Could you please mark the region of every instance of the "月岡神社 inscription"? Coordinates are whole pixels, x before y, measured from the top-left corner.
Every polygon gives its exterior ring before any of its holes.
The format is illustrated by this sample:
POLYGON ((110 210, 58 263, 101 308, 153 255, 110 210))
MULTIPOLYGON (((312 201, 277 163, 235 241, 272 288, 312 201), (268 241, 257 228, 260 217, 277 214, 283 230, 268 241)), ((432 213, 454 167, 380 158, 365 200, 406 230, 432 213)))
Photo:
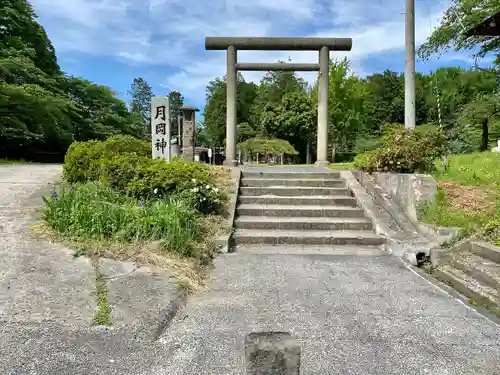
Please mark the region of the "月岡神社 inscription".
POLYGON ((171 136, 170 121, 170 114, 169 97, 152 97, 151 125, 152 153, 152 158, 163 158, 170 162, 171 159, 171 153, 170 140, 171 136))

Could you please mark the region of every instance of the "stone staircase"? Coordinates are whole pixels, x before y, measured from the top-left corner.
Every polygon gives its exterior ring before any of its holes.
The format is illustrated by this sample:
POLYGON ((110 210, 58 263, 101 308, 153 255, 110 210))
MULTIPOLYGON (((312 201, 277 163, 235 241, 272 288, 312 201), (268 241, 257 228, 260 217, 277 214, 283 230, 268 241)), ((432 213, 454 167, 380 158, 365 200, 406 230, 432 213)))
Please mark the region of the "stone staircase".
POLYGON ((312 253, 385 255, 385 239, 374 233, 371 221, 366 218, 356 199, 341 178, 339 172, 314 169, 310 170, 290 169, 285 172, 279 167, 255 168, 250 167, 243 169, 235 221, 235 232, 233 236, 233 243, 237 252, 266 253, 312 253))
POLYGON ((480 242, 468 241, 459 245, 438 261, 440 263, 436 268, 432 270, 432 274, 438 279, 450 285, 456 290, 470 299, 470 302, 475 305, 485 307, 500 315, 500 248, 494 246, 490 244, 480 242))

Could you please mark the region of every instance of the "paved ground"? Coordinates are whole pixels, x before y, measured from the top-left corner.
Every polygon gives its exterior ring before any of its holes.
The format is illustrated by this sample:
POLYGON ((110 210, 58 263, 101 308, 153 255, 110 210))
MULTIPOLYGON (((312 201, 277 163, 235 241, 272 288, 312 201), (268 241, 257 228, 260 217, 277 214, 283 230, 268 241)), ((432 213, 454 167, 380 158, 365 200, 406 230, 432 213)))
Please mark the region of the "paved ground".
POLYGON ((446 294, 411 271, 400 261, 393 257, 275 256, 230 254, 218 259, 211 291, 191 301, 184 313, 161 340, 166 348, 178 347, 171 358, 150 374, 242 374, 243 337, 246 332, 264 330, 287 330, 303 341, 303 375, 350 374, 362 375, 419 374, 453 375, 470 374, 500 374, 500 328, 446 294))
POLYGON ((95 272, 89 260, 83 258, 73 259, 73 252, 61 246, 52 245, 46 241, 36 240, 28 227, 36 223, 34 209, 42 204, 41 195, 50 195, 53 185, 60 177, 61 169, 59 165, 30 165, 26 166, 0 166, 0 319, 11 322, 34 321, 40 322, 45 321, 63 320, 72 323, 84 323, 90 321, 95 307, 95 298, 92 294, 95 288, 95 272))
POLYGON ((151 344, 151 335, 158 325, 158 310, 168 306, 174 290, 167 276, 144 267, 136 269, 133 264, 108 260, 103 262, 102 268, 109 279, 107 283, 109 301, 112 306, 112 318, 117 328, 110 330, 89 327, 96 308, 95 285, 95 270, 90 261, 84 257, 73 258, 74 250, 39 239, 28 228, 37 222, 36 208, 41 207, 43 194, 49 197, 55 183, 60 179, 61 167, 57 165, 28 165, 24 166, 0 166, 0 375, 112 374, 136 374, 155 363, 157 355, 151 344), (156 317, 154 323, 148 319, 152 316, 156 317))
POLYGON ((185 311, 181 313, 160 340, 153 342, 146 338, 141 327, 137 325, 110 330, 90 328, 82 323, 85 314, 79 293, 87 293, 82 289, 66 302, 57 287, 61 274, 54 272, 54 265, 66 261, 50 258, 45 264, 32 259, 42 259, 48 255, 27 243, 14 201, 21 202, 31 189, 39 188, 59 173, 57 167, 27 167, 22 173, 0 166, 1 224, 8 229, 0 233, 0 312, 0 374, 11 375, 91 375, 95 374, 146 375, 243 375, 243 338, 247 332, 262 330, 285 330, 302 340, 303 349, 302 375, 348 374, 353 375, 429 374, 444 375, 491 375, 500 373, 500 328, 468 308, 406 268, 402 262, 390 256, 370 257, 228 254, 217 258, 209 291, 202 295, 191 298, 185 311), (60 297, 58 306, 45 301, 51 294, 60 297), (22 313, 15 319, 16 301, 21 301, 22 313), (50 271, 44 280, 31 274, 42 275, 44 266, 50 271), (23 179, 31 183, 24 185, 11 183, 23 179))

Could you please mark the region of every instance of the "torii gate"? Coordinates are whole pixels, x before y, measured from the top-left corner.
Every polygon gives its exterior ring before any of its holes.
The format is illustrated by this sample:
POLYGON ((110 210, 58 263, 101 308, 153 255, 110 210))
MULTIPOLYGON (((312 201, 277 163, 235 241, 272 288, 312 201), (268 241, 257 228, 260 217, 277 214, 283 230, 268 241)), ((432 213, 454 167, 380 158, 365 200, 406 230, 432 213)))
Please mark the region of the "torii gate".
POLYGON ((227 101, 226 124, 226 158, 224 165, 235 166, 239 163, 236 156, 237 123, 237 92, 237 71, 319 71, 318 102, 317 154, 317 164, 320 168, 328 166, 328 100, 329 78, 329 51, 350 51, 352 47, 352 38, 346 38, 272 37, 206 37, 205 42, 205 50, 227 50, 227 101), (237 50, 268 50, 291 51, 319 51, 319 63, 300 64, 296 63, 237 63, 237 50))

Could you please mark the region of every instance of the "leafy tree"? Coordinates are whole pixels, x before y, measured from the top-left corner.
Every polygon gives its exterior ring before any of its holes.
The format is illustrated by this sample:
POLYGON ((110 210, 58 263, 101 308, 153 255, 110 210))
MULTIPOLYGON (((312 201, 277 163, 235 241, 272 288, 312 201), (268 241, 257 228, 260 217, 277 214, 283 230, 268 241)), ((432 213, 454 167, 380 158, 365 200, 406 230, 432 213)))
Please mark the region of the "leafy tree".
POLYGON ((223 146, 226 135, 226 96, 225 81, 218 77, 216 79, 210 82, 206 89, 206 104, 204 108, 204 126, 205 135, 212 145, 218 147, 223 146))
POLYGON ((73 140, 73 121, 78 119, 78 114, 73 102, 64 97, 55 95, 35 84, 15 85, 0 83, 0 115, 2 122, 0 129, 0 138, 2 146, 0 152, 5 155, 11 155, 15 157, 21 157, 32 154, 35 149, 51 150, 56 152, 65 150, 73 140))
POLYGON ((143 129, 142 124, 133 124, 131 115, 123 101, 115 97, 113 91, 107 87, 94 84, 92 82, 82 79, 73 77, 69 77, 64 80, 63 86, 70 97, 76 104, 79 111, 84 120, 75 130, 75 136, 76 140, 98 139, 102 140, 110 136, 117 134, 128 134, 139 136, 143 134, 143 129))
MULTIPOLYGON (((339 150, 347 151, 352 149, 358 136, 362 131, 365 123, 363 108, 364 99, 366 95, 366 90, 364 84, 360 79, 349 73, 349 62, 346 58, 340 61, 331 60, 330 65, 330 76, 328 104, 329 138, 332 142, 332 151, 339 150)), ((316 104, 318 95, 317 86, 314 89, 313 97, 316 104)))
POLYGON ((151 87, 145 79, 139 77, 134 79, 129 92, 132 98, 131 105, 131 109, 132 113, 138 114, 144 124, 145 127, 148 127, 148 133, 150 132, 151 116, 151 103, 153 95, 153 92, 151 87))
MULTIPOLYGON (((279 103, 286 94, 292 92, 306 92, 308 87, 308 86, 304 79, 297 77, 295 72, 285 71, 269 71, 262 79, 259 89, 259 99, 269 101, 267 102, 279 103)), ((278 63, 286 64, 284 62, 280 61, 278 63)))
POLYGON ((366 89, 366 97, 364 102, 367 128, 373 132, 379 132, 382 125, 390 123, 404 123, 404 81, 402 76, 398 73, 387 70, 382 73, 377 73, 367 77, 365 81, 366 89))
POLYGON ((205 129, 204 123, 199 121, 198 121, 196 125, 196 146, 202 146, 200 147, 206 146, 210 146, 210 141, 206 134, 205 129))
POLYGON ((31 5, 24 0, 5 0, 0 3, 0 114, 2 120, 0 131, 0 156, 37 160, 45 154, 51 154, 51 160, 61 159, 72 140, 102 139, 113 134, 122 133, 140 136, 142 130, 139 120, 129 112, 124 102, 117 98, 110 89, 85 80, 64 75, 60 70, 57 62, 54 49, 43 28, 37 21, 31 5))
MULTIPOLYGON (((222 78, 218 77, 209 83, 206 89, 206 104, 204 109, 205 129, 206 135, 212 145, 218 147, 223 146, 225 141, 226 133, 226 77, 222 78)), ((241 74, 237 75, 237 123, 250 123, 250 112, 257 94, 257 87, 255 84, 246 82, 241 74)))
POLYGON ((170 108, 172 128, 174 134, 177 134, 177 128, 178 130, 177 124, 177 120, 180 115, 181 111, 180 109, 184 104, 184 98, 180 92, 176 91, 171 91, 168 96, 170 103, 170 108))
MULTIPOLYGON (((308 86, 306 82, 301 78, 298 78, 295 72, 281 71, 270 71, 263 77, 257 90, 257 94, 255 98, 253 107, 251 112, 250 121, 256 129, 261 127, 261 109, 270 103, 274 105, 280 104, 282 99, 287 93, 294 92, 307 92, 308 86)), ((280 64, 285 62, 279 61, 280 64)))
POLYGON ((306 152, 314 139, 317 123, 317 110, 313 103, 312 98, 307 94, 303 92, 290 92, 285 94, 279 107, 280 112, 278 118, 280 127, 278 134, 279 138, 289 141, 301 155, 303 161, 306 161, 306 152))
POLYGON ((476 97, 465 105, 459 117, 459 122, 464 126, 462 135, 469 133, 469 137, 465 139, 466 143, 468 140, 470 149, 465 149, 468 151, 487 151, 491 143, 495 143, 496 139, 490 139, 490 122, 500 120, 500 100, 499 96, 492 94, 478 94, 476 97), (476 136, 480 133, 480 137, 476 136))
POLYGON ((253 138, 257 136, 256 130, 247 122, 242 122, 244 123, 239 123, 237 126, 237 139, 238 143, 244 142, 245 141, 250 138, 253 138))
POLYGON ((498 12, 500 8, 500 0, 452 0, 451 4, 442 17, 440 25, 431 35, 427 41, 419 48, 418 53, 420 57, 427 58, 434 54, 444 52, 452 49, 456 51, 465 50, 470 50, 476 47, 480 47, 475 56, 481 58, 492 52, 497 55, 497 63, 500 63, 500 38, 497 36, 475 36, 467 37, 465 32, 478 24, 488 17, 498 12))
POLYGON ((252 112, 252 108, 258 94, 258 86, 253 83, 247 83, 241 74, 238 75, 237 100, 237 123, 250 123, 251 119, 252 112))
POLYGON ((242 151, 249 154, 264 154, 268 157, 274 157, 286 155, 295 155, 298 153, 291 144, 285 140, 281 139, 271 138, 261 138, 258 137, 249 139, 239 144, 238 143, 238 148, 242 151))
POLYGON ((281 116, 282 109, 279 103, 269 102, 262 107, 260 114, 260 124, 259 128, 260 128, 259 134, 265 137, 278 137, 282 132, 283 128, 281 125, 280 114, 281 116))
POLYGON ((29 58, 33 61, 35 66, 45 73, 50 75, 60 73, 60 69, 58 65, 54 49, 44 29, 36 20, 37 17, 30 3, 25 0, 3 0, 0 4, 0 14, 2 15, 0 19, 0 57, 24 56, 29 58))
POLYGON ((474 99, 478 92, 487 93, 493 93, 495 90, 495 72, 491 70, 467 70, 456 67, 448 67, 439 69, 429 75, 429 93, 427 97, 427 102, 429 109, 429 119, 438 124, 437 100, 439 97, 440 103, 442 120, 446 127, 454 126, 456 118, 464 105, 474 99))

